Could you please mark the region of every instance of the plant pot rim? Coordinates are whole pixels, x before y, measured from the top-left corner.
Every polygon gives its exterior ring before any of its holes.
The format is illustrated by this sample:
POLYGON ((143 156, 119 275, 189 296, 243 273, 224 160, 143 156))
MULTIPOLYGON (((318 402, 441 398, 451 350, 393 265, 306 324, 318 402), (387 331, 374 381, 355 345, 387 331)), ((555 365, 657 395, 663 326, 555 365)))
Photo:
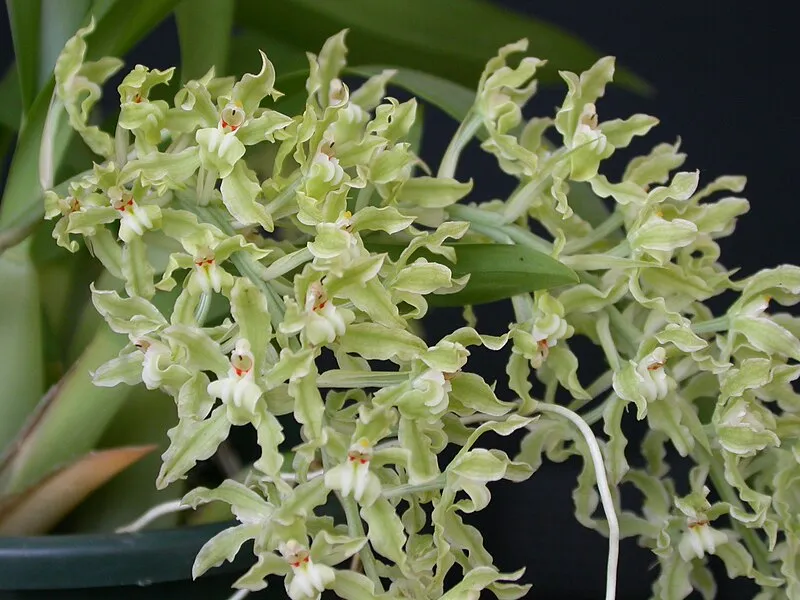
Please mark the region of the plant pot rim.
MULTIPOLYGON (((144 586, 156 583, 191 579, 191 567, 197 553, 204 543, 214 535, 235 523, 224 522, 211 524, 128 533, 106 533, 0 538, 0 590, 39 590, 72 589, 133 585, 144 586)), ((211 570, 210 574, 243 571, 249 566, 245 553, 241 553, 242 559, 211 570)))

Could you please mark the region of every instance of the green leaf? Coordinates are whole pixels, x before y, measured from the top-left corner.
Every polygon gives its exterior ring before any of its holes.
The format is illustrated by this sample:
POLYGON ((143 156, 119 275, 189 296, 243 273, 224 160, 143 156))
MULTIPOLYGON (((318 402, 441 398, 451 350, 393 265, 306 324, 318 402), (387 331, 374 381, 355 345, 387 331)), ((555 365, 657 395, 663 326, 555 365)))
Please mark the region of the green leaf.
MULTIPOLYGON (((92 2, 91 0, 73 0, 66 2, 47 0, 40 0, 41 6, 41 24, 38 33, 39 58, 37 74, 37 86, 44 86, 48 81, 53 71, 57 59, 67 41, 84 22, 87 18, 92 2)), ((95 19, 101 18, 95 11, 95 19)))
MULTIPOLYGON (((549 68, 543 75, 545 81, 551 83, 557 80, 557 71, 563 69, 583 70, 599 56, 589 46, 547 23, 497 7, 484 0, 410 0, 402 3, 376 2, 369 0, 341 0, 335 3, 321 3, 314 0, 291 0, 267 5, 257 0, 242 0, 237 3, 236 22, 241 26, 259 30, 295 46, 306 48, 320 48, 325 40, 345 27, 350 29, 348 36, 349 60, 351 64, 386 64, 422 70, 471 87, 475 85, 487 60, 495 54, 498 47, 525 36, 530 39, 532 53, 550 61, 549 68)), ((649 92, 649 86, 633 75, 623 72, 619 78, 621 84, 640 93, 649 92)))
POLYGON ((0 499, 0 535, 9 536, 35 535, 45 533, 58 522, 92 492, 121 471, 154 450, 155 446, 142 446, 105 450, 90 453, 51 474, 31 487, 16 495, 0 499))
MULTIPOLYGON (((115 448, 151 445, 155 450, 134 463, 90 496, 74 511, 69 515, 59 528, 82 532, 108 532, 131 523, 155 505, 179 499, 183 493, 181 486, 175 485, 166 490, 157 490, 154 485, 161 463, 160 454, 166 450, 168 440, 165 434, 175 420, 174 402, 165 393, 146 389, 141 385, 133 390, 127 402, 123 404, 106 429, 98 443, 99 448, 115 448)), ((161 528, 178 526, 180 513, 172 513, 158 518, 147 528, 161 528)))
MULTIPOLYGON (((426 298, 431 306, 457 306, 483 304, 542 289, 547 289, 578 282, 577 275, 569 268, 545 254, 523 246, 494 244, 454 244, 449 246, 456 252, 456 262, 452 263, 442 256, 426 250, 419 250, 416 255, 431 261, 444 264, 451 269, 453 278, 470 275, 465 287, 457 293, 440 295, 430 295, 426 298)), ((404 246, 388 244, 380 244, 366 241, 367 248, 374 252, 387 252, 394 261, 400 256, 404 246)))
POLYGON ((41 317, 39 303, 39 289, 36 271, 28 251, 28 243, 9 250, 0 257, 0 280, 4 288, 0 292, 0 328, 5 342, 0 350, 0 380, 2 384, 0 395, 0 448, 4 448, 17 432, 44 392, 44 380, 42 348, 41 317))
POLYGON ((8 69, 0 82, 0 123, 12 131, 17 131, 21 125, 22 109, 22 101, 19 80, 16 73, 16 65, 12 64, 8 69))
POLYGON ((92 385, 91 373, 118 353, 126 340, 102 326, 97 332, 92 341, 71 369, 62 379, 41 401, 34 416, 25 429, 20 432, 10 452, 5 455, 0 463, 0 487, 8 492, 22 491, 58 466, 63 465, 94 448, 108 424, 128 397, 130 388, 98 388, 92 385))
POLYGON ((33 102, 37 91, 37 75, 39 59, 39 35, 41 6, 40 2, 32 0, 7 0, 6 4, 10 23, 15 56, 17 63, 17 72, 23 109, 29 108, 33 102))
POLYGON ((216 76, 224 75, 232 32, 234 0, 184 0, 175 8, 175 14, 181 53, 181 79, 187 81, 201 78, 213 65, 216 76))

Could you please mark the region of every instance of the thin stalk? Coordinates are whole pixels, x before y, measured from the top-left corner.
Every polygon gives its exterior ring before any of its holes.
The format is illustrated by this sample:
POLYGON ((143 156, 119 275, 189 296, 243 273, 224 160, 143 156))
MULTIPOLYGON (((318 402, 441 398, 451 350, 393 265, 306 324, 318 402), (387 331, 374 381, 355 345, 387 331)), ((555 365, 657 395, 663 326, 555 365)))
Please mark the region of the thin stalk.
POLYGON ((476 134, 482 123, 480 116, 471 109, 460 124, 449 144, 442 159, 437 175, 440 178, 452 178, 455 174, 458 161, 461 153, 466 145, 472 138, 476 134))
POLYGON ((610 329, 610 318, 608 313, 599 313, 595 324, 597 334, 607 361, 613 371, 619 371, 620 365, 619 356, 610 329))
POLYGON ((55 151, 55 139, 63 112, 64 106, 58 98, 56 92, 53 92, 43 128, 42 136, 40 146, 38 168, 39 181, 42 192, 53 188, 56 165, 54 157, 55 151))
POLYGON ((443 488, 446 482, 446 476, 442 475, 427 483, 414 485, 410 484, 406 484, 397 486, 383 490, 382 496, 387 499, 407 496, 411 494, 439 490, 443 488))
MULTIPOLYGON (((365 537, 365 533, 362 520, 359 511, 358 506, 354 499, 343 495, 337 491, 336 495, 340 503, 344 510, 348 528, 348 534, 354 538, 365 537)), ((375 587, 375 591, 380 595, 384 592, 378 571, 377 562, 372 552, 370 544, 366 542, 359 552, 360 559, 363 566, 365 575, 372 581, 375 587)), ((324 472, 330 470, 330 459, 324 447, 321 452, 324 472)))
POLYGON ((191 509, 191 506, 182 504, 182 500, 174 500, 165 502, 152 507, 134 521, 126 525, 116 529, 116 533, 130 533, 139 531, 157 519, 166 515, 191 509))
POLYGON ((564 254, 573 254, 579 252, 604 239, 619 228, 624 223, 624 215, 618 211, 612 214, 602 223, 587 235, 567 243, 564 248, 564 254))
POLYGON ((728 315, 724 315, 719 317, 696 323, 691 326, 692 331, 697 334, 712 333, 728 330, 730 323, 728 315))
POLYGON ((293 270, 314 258, 309 249, 305 247, 286 255, 280 258, 267 267, 261 274, 262 278, 266 281, 270 281, 278 277, 280 277, 293 270))
POLYGON ((556 414, 570 421, 580 432, 587 444, 597 480, 597 486, 608 525, 609 531, 609 546, 607 564, 606 587, 605 600, 614 600, 616 596, 616 585, 619 548, 619 525, 606 474, 605 465, 599 445, 591 429, 584 419, 574 412, 560 405, 553 404, 537 403, 536 410, 556 414))
POLYGON ((276 219, 282 216, 281 212, 294 200, 296 192, 299 187, 301 182, 300 175, 300 171, 296 171, 290 178, 287 184, 275 198, 265 205, 266 211, 276 219))

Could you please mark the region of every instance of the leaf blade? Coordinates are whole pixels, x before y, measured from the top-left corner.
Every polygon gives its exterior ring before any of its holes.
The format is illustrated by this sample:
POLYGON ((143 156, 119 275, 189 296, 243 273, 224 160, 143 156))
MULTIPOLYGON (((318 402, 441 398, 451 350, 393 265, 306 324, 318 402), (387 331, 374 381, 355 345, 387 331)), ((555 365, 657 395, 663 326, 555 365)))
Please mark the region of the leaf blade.
POLYGON ((183 81, 201 78, 213 65, 217 76, 223 75, 226 67, 230 45, 234 3, 230 0, 184 0, 175 9, 181 57, 181 77, 183 81))
POLYGON ((57 470, 19 494, 7 497, 0 501, 0 535, 34 535, 46 532, 93 491, 120 472, 154 450, 156 446, 140 446, 99 451, 87 454, 70 464, 57 470))

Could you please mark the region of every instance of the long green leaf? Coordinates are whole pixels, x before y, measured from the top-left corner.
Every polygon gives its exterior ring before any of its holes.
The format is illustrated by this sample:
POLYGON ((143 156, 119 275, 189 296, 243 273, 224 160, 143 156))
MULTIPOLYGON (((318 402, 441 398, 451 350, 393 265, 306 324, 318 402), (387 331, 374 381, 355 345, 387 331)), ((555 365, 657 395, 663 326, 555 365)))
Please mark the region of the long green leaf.
POLYGON ((41 318, 38 301, 39 295, 36 271, 25 244, 17 247, 0 256, 0 282, 2 286, 0 293, 0 332, 4 338, 0 348, 0 450, 5 447, 21 427, 25 419, 42 395, 44 384, 41 339, 41 318))
POLYGON ((93 491, 122 471, 154 450, 155 446, 145 446, 118 448, 89 453, 70 464, 63 467, 20 493, 0 499, 0 535, 11 536, 36 535, 46 533, 93 491))
POLYGON ((38 85, 37 81, 39 60, 39 35, 41 8, 39 0, 6 0, 17 67, 17 73, 23 108, 25 111, 32 105, 37 93, 38 85))
MULTIPOLYGON (((299 48, 320 48, 325 39, 346 27, 350 29, 348 44, 351 64, 389 64, 421 70, 447 78, 470 87, 475 86, 487 60, 496 54, 498 47, 528 37, 532 54, 549 61, 548 68, 543 73, 546 82, 557 81, 557 70, 582 70, 590 66, 599 56, 591 47, 552 25, 496 6, 487 0, 406 0, 399 2, 364 0, 338 0, 334 2, 321 2, 317 0, 283 0, 279 2, 264 2, 260 0, 239 0, 237 4, 236 23, 241 26, 260 30, 299 48)), ((619 70, 617 80, 628 88, 640 92, 649 92, 649 85, 627 71, 619 70)))
MULTIPOLYGON (((57 59, 67 41, 84 22, 91 6, 91 0, 41 0, 41 27, 38 33, 39 39, 39 62, 37 76, 37 87, 45 86, 51 76, 57 59)), ((21 0, 26 1, 37 2, 30 0, 21 0)))
MULTIPOLYGON (((456 262, 452 263, 441 256, 424 250, 415 253, 414 259, 419 257, 448 266, 456 278, 467 274, 471 277, 465 287, 457 293, 441 295, 432 294, 425 297, 431 306, 458 306, 483 304, 509 298, 516 295, 578 282, 578 278, 574 271, 547 255, 522 246, 497 244, 452 244, 456 254, 456 262)), ((396 259, 405 247, 398 244, 373 243, 368 240, 364 244, 373 252, 387 252, 390 258, 396 259)))
MULTIPOLYGON (((157 449, 121 473, 86 499, 68 518, 59 529, 80 532, 93 532, 112 531, 134 520, 154 505, 180 498, 185 492, 184 485, 174 484, 163 490, 156 490, 155 483, 161 463, 160 455, 168 446, 167 431, 177 420, 174 402, 162 392, 148 390, 140 385, 135 388, 131 396, 116 415, 99 442, 99 448, 114 448, 128 446, 155 445, 157 449)), ((177 526, 179 514, 173 513, 159 518, 154 524, 158 527, 177 526)))
POLYGON ((34 415, 0 462, 0 489, 7 493, 18 493, 59 467, 95 448, 106 427, 130 394, 130 388, 124 387, 110 388, 96 388, 92 383, 90 372, 114 356, 122 348, 126 339, 101 326, 92 342, 69 372, 55 388, 43 398, 34 415))
POLYGON ((226 69, 233 19, 234 0, 183 0, 175 9, 181 56, 181 79, 185 81, 202 77, 212 65, 216 68, 216 75, 222 75, 226 69))
POLYGON ((20 126, 22 111, 22 101, 20 92, 19 81, 16 71, 16 65, 12 64, 8 69, 0 82, 0 124, 12 131, 17 131, 20 126))

